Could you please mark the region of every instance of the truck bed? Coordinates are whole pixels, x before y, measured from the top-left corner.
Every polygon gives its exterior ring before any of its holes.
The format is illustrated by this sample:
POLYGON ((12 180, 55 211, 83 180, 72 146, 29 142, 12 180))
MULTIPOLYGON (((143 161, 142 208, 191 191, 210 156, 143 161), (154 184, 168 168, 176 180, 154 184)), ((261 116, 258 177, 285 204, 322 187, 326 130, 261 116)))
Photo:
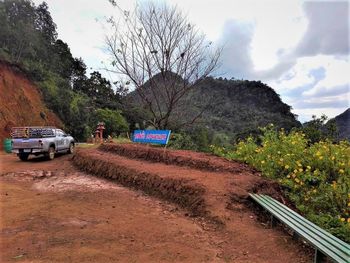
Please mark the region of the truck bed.
POLYGON ((13 127, 11 131, 11 136, 13 139, 24 138, 39 138, 54 137, 55 135, 55 128, 51 127, 13 127))

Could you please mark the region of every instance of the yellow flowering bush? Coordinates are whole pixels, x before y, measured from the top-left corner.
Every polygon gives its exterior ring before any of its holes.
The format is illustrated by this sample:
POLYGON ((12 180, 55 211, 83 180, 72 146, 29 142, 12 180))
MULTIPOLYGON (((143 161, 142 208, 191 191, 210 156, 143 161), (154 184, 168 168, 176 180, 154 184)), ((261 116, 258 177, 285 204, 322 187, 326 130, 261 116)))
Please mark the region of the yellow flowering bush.
POLYGON ((329 141, 321 141, 310 145, 310 143, 304 134, 297 131, 293 131, 288 134, 282 130, 277 133, 271 125, 262 129, 262 135, 256 140, 252 137, 247 138, 245 141, 241 141, 236 145, 234 150, 227 150, 223 148, 211 147, 212 151, 216 154, 227 158, 244 161, 262 172, 263 176, 274 179, 280 183, 285 190, 287 195, 305 217, 342 239, 350 243, 350 145, 348 141, 343 141, 336 144, 329 141))

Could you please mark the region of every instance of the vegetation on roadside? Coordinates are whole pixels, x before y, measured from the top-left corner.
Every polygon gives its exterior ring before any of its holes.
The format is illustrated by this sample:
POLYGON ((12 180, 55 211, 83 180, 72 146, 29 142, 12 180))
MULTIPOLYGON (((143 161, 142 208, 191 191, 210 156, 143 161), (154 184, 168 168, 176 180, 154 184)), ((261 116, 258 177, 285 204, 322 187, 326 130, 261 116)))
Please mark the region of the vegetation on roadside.
POLYGON ((117 128, 113 131, 117 133, 125 130, 126 122, 124 118, 120 113, 121 106, 119 94, 114 91, 110 82, 101 76, 100 72, 94 71, 87 77, 87 67, 81 58, 74 58, 67 43, 57 37, 56 25, 50 14, 48 5, 44 2, 36 6, 31 0, 8 0, 0 2, 0 59, 20 67, 32 81, 36 83, 40 89, 46 105, 63 121, 65 130, 75 137, 78 141, 82 141, 90 137, 96 125, 96 116, 101 115, 101 111, 108 110, 107 119, 98 119, 107 122, 112 118, 116 122, 117 128))
POLYGON ((79 148, 88 149, 92 148, 96 148, 100 145, 99 144, 87 143, 80 143, 76 144, 76 147, 79 148))
POLYGON ((251 165, 262 172, 263 176, 273 179, 278 181, 285 190, 286 195, 307 218, 347 242, 350 242, 350 143, 346 141, 342 141, 338 143, 333 143, 328 139, 322 140, 310 145, 310 139, 302 132, 297 130, 287 133, 283 130, 277 131, 273 125, 262 128, 262 135, 257 138, 249 137, 245 140, 240 141, 231 151, 221 147, 212 146, 211 148, 214 154, 230 159, 243 161, 251 165))
POLYGON ((115 143, 119 143, 121 144, 128 143, 132 143, 132 142, 129 138, 123 137, 116 137, 118 138, 113 138, 113 140, 111 140, 115 143))

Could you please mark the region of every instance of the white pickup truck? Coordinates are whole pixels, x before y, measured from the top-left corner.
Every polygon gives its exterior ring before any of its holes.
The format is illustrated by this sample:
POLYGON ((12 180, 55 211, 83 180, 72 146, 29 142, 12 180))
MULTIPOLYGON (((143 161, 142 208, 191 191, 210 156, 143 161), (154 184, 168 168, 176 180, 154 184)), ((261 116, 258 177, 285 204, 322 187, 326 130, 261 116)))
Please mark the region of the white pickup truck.
POLYGON ((17 154, 19 158, 23 161, 27 160, 30 154, 37 155, 43 154, 50 160, 54 159, 55 153, 60 152, 64 152, 73 153, 75 145, 74 139, 61 130, 53 127, 13 127, 11 131, 12 143, 12 152, 17 154))

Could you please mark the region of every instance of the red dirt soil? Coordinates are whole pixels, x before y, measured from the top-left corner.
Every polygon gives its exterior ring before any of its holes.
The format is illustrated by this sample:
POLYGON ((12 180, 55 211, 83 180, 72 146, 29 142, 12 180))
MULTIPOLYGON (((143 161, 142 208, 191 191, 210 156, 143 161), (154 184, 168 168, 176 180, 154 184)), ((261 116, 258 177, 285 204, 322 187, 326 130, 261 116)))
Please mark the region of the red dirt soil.
MULTIPOLYGON (((123 145, 123 149, 129 148, 130 152, 124 150, 122 156, 106 151, 103 145, 100 150, 92 149, 77 152, 73 159, 73 163, 83 171, 111 179, 126 186, 141 190, 147 193, 170 201, 180 205, 195 215, 200 215, 223 241, 220 247, 222 250, 221 257, 230 262, 278 262, 282 260, 286 262, 308 262, 310 258, 298 242, 291 242, 291 237, 277 230, 266 229, 260 223, 251 209, 252 204, 248 198, 248 192, 255 192, 267 193, 278 199, 282 200, 278 185, 251 173, 246 166, 238 163, 229 162, 220 158, 214 158, 216 163, 220 163, 219 170, 224 171, 230 171, 231 167, 236 167, 230 172, 213 172, 211 167, 208 172, 199 160, 202 158, 201 154, 195 153, 187 154, 184 166, 168 165, 169 161, 155 157, 150 158, 151 162, 147 161, 133 160, 125 157, 135 153, 134 148, 139 146, 123 145), (154 162, 161 159, 164 163, 154 162)), ((168 155, 173 161, 178 151, 169 151, 168 155)), ((142 146, 139 151, 142 152, 144 147, 142 146)))
POLYGON ((278 189, 270 182, 247 171, 244 165, 239 173, 208 171, 159 163, 135 160, 93 149, 79 149, 73 161, 78 166, 86 164, 85 169, 103 176, 113 178, 108 180, 85 174, 76 170, 71 163, 72 155, 59 155, 52 161, 47 161, 43 158, 30 158, 28 162, 21 162, 16 156, 0 154, 0 205, 1 214, 0 229, 0 262, 168 262, 282 262, 310 262, 310 254, 303 246, 279 228, 270 229, 259 221, 256 214, 251 209, 251 203, 247 197, 247 191, 266 191, 278 198, 280 194, 278 189), (148 193, 182 205, 185 209, 143 194, 141 191, 131 191, 112 182, 120 179, 125 180, 132 188, 144 191, 150 189, 148 193), (193 213, 192 200, 196 199, 201 200, 201 209, 194 209, 201 216, 189 217, 189 211, 193 213), (182 202, 181 195, 183 189, 188 202, 182 202), (100 171, 107 168, 106 174, 100 171))
POLYGON ((225 159, 214 156, 209 154, 184 150, 172 150, 152 147, 148 145, 134 144, 124 143, 126 144, 119 144, 109 143, 107 144, 102 144, 99 148, 100 150, 113 153, 133 159, 137 159, 176 165, 181 166, 185 166, 210 171, 215 171, 239 173, 243 171, 249 171, 254 174, 255 170, 245 164, 236 162, 231 162, 225 159))
POLYGON ((0 154, 1 172, 7 172, 0 177, 0 208, 1 212, 0 229, 0 262, 33 262, 37 263, 56 262, 213 262, 222 262, 221 236, 203 228, 203 224, 196 219, 186 217, 183 211, 172 205, 119 186, 106 180, 83 174, 74 169, 70 162, 71 155, 60 155, 52 161, 46 161, 41 158, 33 158, 27 162, 20 162, 16 156, 0 154))
POLYGON ((45 106, 38 88, 27 77, 19 68, 2 61, 0 61, 0 142, 1 140, 0 149, 3 147, 2 143, 4 138, 8 138, 10 135, 10 129, 14 126, 36 126, 51 125, 59 127, 62 127, 63 125, 59 118, 45 106), (45 113, 46 119, 41 118, 40 113, 41 112, 45 113))

